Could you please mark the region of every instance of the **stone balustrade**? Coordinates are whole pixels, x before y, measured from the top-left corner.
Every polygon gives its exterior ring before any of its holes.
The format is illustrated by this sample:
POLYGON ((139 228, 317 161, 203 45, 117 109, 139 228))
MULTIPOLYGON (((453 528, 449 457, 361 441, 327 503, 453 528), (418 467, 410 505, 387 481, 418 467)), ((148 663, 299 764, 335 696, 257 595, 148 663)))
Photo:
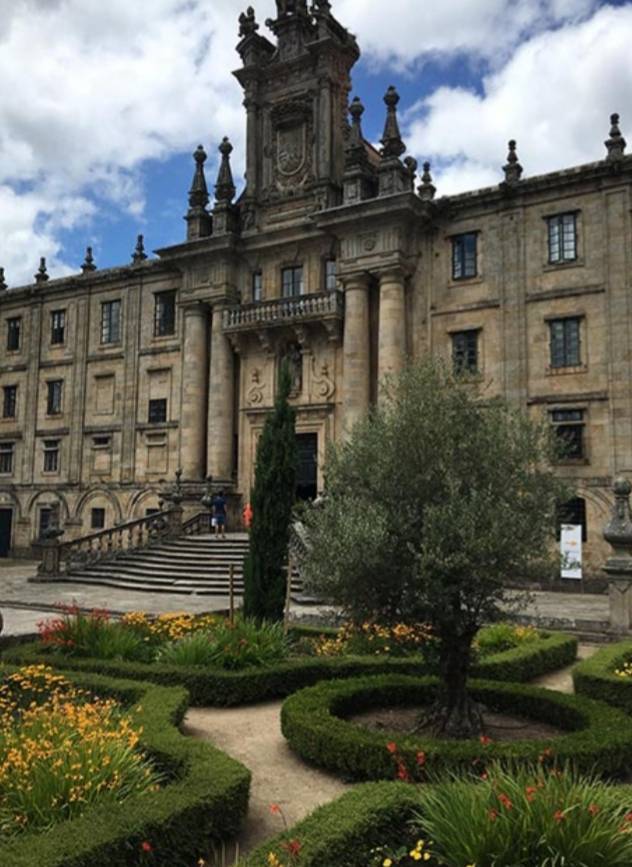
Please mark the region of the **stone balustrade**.
POLYGON ((339 289, 327 292, 284 298, 226 308, 223 313, 223 332, 242 331, 264 327, 331 318, 342 320, 344 316, 344 295, 339 289))

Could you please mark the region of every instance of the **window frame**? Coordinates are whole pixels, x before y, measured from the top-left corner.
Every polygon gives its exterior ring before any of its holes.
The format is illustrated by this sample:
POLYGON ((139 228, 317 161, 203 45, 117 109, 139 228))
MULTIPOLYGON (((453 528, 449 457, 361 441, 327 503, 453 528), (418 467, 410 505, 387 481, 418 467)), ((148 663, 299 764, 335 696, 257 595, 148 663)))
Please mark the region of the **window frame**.
POLYGON ((576 454, 571 452, 561 455, 557 460, 557 464, 576 463, 584 463, 588 461, 588 455, 586 438, 587 416, 586 409, 574 407, 549 409, 549 423, 554 430, 556 438, 563 442, 570 443, 573 447, 578 446, 576 454))
POLYGON ((91 529, 98 532, 105 529, 106 513, 106 509, 102 507, 92 507, 91 510, 91 516, 90 523, 91 529), (97 517, 97 513, 101 521, 95 523, 95 517, 97 517))
POLYGON ((251 294, 253 303, 260 303, 263 299, 263 273, 261 269, 253 271, 251 277, 251 294))
POLYGON ((584 317, 580 315, 571 315, 546 319, 549 330, 549 367, 551 371, 557 371, 572 368, 582 367, 582 321, 584 317), (571 337, 568 333, 572 324, 576 326, 576 334, 571 337), (555 335, 554 330, 562 325, 562 335, 555 335), (576 348, 576 360, 572 360, 572 350, 576 348), (555 345, 561 336, 561 350, 555 345))
POLYGON ((547 223, 547 263, 552 266, 574 264, 579 260, 579 240, 578 221, 579 211, 567 211, 558 214, 550 215, 545 218, 547 223), (567 255, 566 250, 567 242, 566 221, 572 220, 572 255, 567 255), (556 258, 554 252, 555 248, 558 252, 556 258), (554 239, 554 230, 558 231, 554 239))
POLYGON ((19 352, 21 348, 21 340, 22 316, 10 317, 6 319, 7 325, 7 343, 6 341, 7 352, 19 352))
POLYGON ((65 344, 66 336, 66 309, 62 308, 50 311, 50 346, 62 346, 65 344))
POLYGON ((338 278, 338 263, 336 257, 330 256, 324 260, 323 270, 324 276, 324 285, 325 291, 330 292, 337 291, 339 283, 338 278))
POLYGON ((113 299, 101 302, 100 344, 103 346, 107 345, 120 344, 121 340, 122 326, 122 306, 121 299, 113 299), (111 316, 114 309, 118 309, 118 319, 111 316), (116 332, 114 335, 114 324, 116 324, 116 332))
POLYGON ((305 294, 305 273, 304 264, 298 265, 290 265, 281 267, 281 297, 284 299, 300 297, 305 294), (286 293, 286 283, 292 290, 290 293, 286 293), (296 291, 297 285, 296 276, 300 274, 300 278, 298 282, 298 291, 296 291), (286 281, 286 275, 291 275, 291 279, 286 281))
POLYGON ((43 442, 43 452, 44 456, 43 467, 43 473, 53 475, 59 474, 61 463, 61 440, 57 439, 45 439, 43 442))
POLYGON ((475 279, 480 276, 479 261, 479 230, 455 234, 451 238, 451 270, 452 280, 456 282, 475 279), (473 255, 467 251, 467 239, 473 240, 473 255))
POLYGON ((481 370, 480 357, 480 334, 482 329, 478 328, 471 328, 450 332, 452 367, 455 375, 470 375, 474 376, 480 374, 481 370), (456 344, 462 339, 465 344, 463 348, 459 350, 456 344), (473 348, 474 364, 471 365, 468 357, 472 351, 473 348), (466 363, 459 360, 459 352, 466 363), (473 346, 470 344, 473 338, 473 346))
POLYGON ((154 338, 161 338, 174 336, 176 332, 176 306, 177 290, 164 290, 159 292, 154 292, 154 319, 153 334, 154 338), (171 310, 171 317, 165 316, 164 311, 165 303, 168 299, 171 310))
POLYGON ((63 404, 64 380, 47 380, 47 416, 58 416, 63 414, 63 404), (57 394, 58 400, 55 400, 55 395, 57 394))
POLYGON ((17 405, 18 385, 7 385, 3 387, 3 419, 17 419, 17 405))
POLYGON ((165 424, 168 420, 168 398, 154 398, 149 400, 148 405, 148 424, 165 424), (164 407, 164 412, 156 413, 157 405, 164 407), (160 414, 160 418, 152 417, 160 414))
POLYGON ((5 476, 9 476, 14 474, 15 442, 9 441, 0 442, 0 475, 5 476), (5 468, 5 461, 6 461, 9 469, 5 468))

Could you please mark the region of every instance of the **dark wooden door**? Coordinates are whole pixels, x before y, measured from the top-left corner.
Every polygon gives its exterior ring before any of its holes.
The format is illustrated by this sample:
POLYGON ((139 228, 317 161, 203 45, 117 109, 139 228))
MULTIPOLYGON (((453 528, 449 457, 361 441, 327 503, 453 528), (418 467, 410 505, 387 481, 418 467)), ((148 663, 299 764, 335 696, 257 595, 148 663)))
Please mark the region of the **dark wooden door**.
POLYGON ((9 556, 11 545, 12 513, 12 509, 0 509, 0 557, 5 558, 9 556))
POLYGON ((317 486, 318 462, 318 434, 298 434, 296 438, 298 450, 297 483, 296 499, 305 500, 311 500, 316 498, 318 493, 317 486))

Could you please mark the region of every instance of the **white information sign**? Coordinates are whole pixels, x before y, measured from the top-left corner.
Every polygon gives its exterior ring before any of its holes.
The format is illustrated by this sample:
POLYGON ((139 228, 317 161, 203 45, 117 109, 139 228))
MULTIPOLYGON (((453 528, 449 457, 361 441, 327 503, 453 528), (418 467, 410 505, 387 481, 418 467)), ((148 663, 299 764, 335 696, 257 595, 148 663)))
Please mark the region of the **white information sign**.
POLYGON ((582 569, 582 527, 577 525, 562 525, 561 530, 561 577, 569 579, 581 580, 583 576, 582 569))

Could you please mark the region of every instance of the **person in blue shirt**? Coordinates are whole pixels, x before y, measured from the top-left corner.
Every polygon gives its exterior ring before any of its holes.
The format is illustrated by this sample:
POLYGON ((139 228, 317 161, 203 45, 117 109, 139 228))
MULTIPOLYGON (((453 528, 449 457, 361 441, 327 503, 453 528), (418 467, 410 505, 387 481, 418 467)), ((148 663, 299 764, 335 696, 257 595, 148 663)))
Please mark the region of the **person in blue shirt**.
POLYGON ((212 511, 215 529, 215 535, 218 537, 225 538, 226 518, 226 501, 223 490, 218 492, 213 498, 212 505, 212 511))

